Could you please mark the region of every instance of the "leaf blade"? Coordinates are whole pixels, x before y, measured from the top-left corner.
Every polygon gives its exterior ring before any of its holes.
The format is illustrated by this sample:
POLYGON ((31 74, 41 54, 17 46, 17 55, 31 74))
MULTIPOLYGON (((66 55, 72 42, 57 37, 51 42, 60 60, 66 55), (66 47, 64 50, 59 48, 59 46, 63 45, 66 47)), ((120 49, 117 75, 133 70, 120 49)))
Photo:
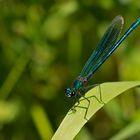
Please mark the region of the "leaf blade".
MULTIPOLYGON (((99 99, 100 97, 100 91, 101 93, 102 99, 104 103, 107 103, 112 99, 124 92, 130 89, 135 87, 140 86, 140 81, 127 81, 125 82, 118 82, 104 83, 99 86, 97 86, 93 88, 85 94, 85 97, 89 99, 90 101, 90 105, 86 116, 89 120, 101 107, 105 106, 96 100, 98 99, 92 98, 88 98, 94 95, 99 99), (101 91, 99 89, 100 87, 101 91)), ((72 140, 78 133, 87 121, 84 117, 85 113, 85 109, 77 107, 76 108, 76 112, 71 114, 68 113, 60 125, 58 129, 54 135, 52 139, 53 140, 59 140, 63 139, 72 140)), ((86 107, 87 103, 87 101, 82 98, 79 99, 83 101, 81 101, 79 106, 86 107)))

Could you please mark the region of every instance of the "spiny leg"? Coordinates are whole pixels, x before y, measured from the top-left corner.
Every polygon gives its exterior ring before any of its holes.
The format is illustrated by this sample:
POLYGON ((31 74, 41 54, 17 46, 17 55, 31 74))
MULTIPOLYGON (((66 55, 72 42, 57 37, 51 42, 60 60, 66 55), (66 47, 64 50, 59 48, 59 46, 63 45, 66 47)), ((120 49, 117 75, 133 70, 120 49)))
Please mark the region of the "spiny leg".
POLYGON ((86 110, 84 117, 84 119, 88 120, 86 117, 88 110, 88 109, 90 105, 90 100, 81 94, 79 90, 78 94, 79 96, 85 98, 83 100, 87 100, 88 102, 88 106, 87 107, 81 106, 79 106, 80 102, 81 101, 83 101, 81 100, 79 100, 76 95, 75 98, 73 99, 75 99, 77 104, 73 106, 73 107, 69 110, 73 112, 69 113, 69 115, 76 112, 76 107, 81 108, 86 110))
MULTIPOLYGON (((84 98, 83 100, 87 100, 88 102, 88 106, 87 107, 83 107, 79 106, 77 106, 86 110, 84 117, 84 119, 89 120, 86 118, 87 114, 90 104, 90 100, 83 95, 79 92, 78 92, 80 96, 84 98)), ((81 99, 80 101, 82 101, 81 99)))
POLYGON ((88 109, 90 105, 90 100, 88 98, 92 98, 94 97, 99 103, 104 104, 105 104, 102 99, 101 88, 100 84, 94 84, 96 85, 92 85, 84 88, 85 90, 85 88, 89 88, 97 86, 99 86, 99 92, 100 96, 99 99, 94 95, 91 96, 87 98, 87 97, 84 96, 84 94, 83 96, 79 90, 78 94, 81 95, 79 96, 84 98, 80 100, 75 97, 75 99, 78 104, 73 106, 71 109, 73 114, 74 112, 75 114, 76 110, 75 108, 77 107, 82 108, 86 110, 84 117, 87 121, 89 119, 86 118, 88 110, 88 109), (87 107, 79 106, 80 102, 84 100, 87 100, 88 102, 88 106, 87 107))
POLYGON ((86 97, 82 96, 84 99, 85 101, 85 99, 89 101, 88 106, 88 107, 80 106, 79 107, 80 101, 79 99, 77 102, 78 104, 73 106, 70 110, 71 111, 73 111, 67 115, 69 115, 76 112, 76 107, 81 108, 86 110, 84 117, 84 119, 88 120, 86 117, 88 110, 90 103, 90 102, 86 97))
POLYGON ((88 120, 86 117, 88 110, 89 105, 88 107, 81 106, 77 105, 79 106, 76 105, 75 107, 81 108, 86 110, 84 117, 84 119, 88 120))
MULTIPOLYGON (((94 87, 99 86, 99 92, 100 96, 98 100, 98 97, 97 97, 94 95, 87 97, 90 98, 94 97, 99 103, 104 104, 105 104, 102 99, 101 87, 100 84, 95 84, 93 85, 89 85, 91 86, 84 87, 84 89, 88 89, 94 87)), ((85 100, 83 99, 79 101, 85 100)))
POLYGON ((102 99, 101 87, 100 84, 94 84, 96 85, 89 86, 87 87, 92 87, 99 86, 99 93, 100 95, 99 99, 94 95, 91 96, 87 98, 87 96, 86 98, 83 94, 82 96, 80 92, 79 91, 79 95, 83 97, 84 99, 79 100, 81 101, 86 99, 88 102, 88 106, 86 107, 82 107, 86 109, 85 116, 83 117, 87 120, 86 116, 88 111, 88 109, 90 105, 90 100, 88 98, 89 98, 94 97, 99 103, 104 104, 105 104, 102 99))
POLYGON ((99 89, 100 99, 100 103, 104 104, 105 106, 105 104, 102 99, 101 87, 99 83, 98 86, 99 84, 99 89))
POLYGON ((89 85, 84 87, 84 90, 88 90, 95 87, 99 85, 100 84, 96 84, 92 85, 89 85))
POLYGON ((76 111, 76 109, 75 109, 80 103, 79 99, 78 99, 76 95, 75 98, 74 97, 75 101, 75 102, 74 106, 71 108, 72 112, 75 113, 76 111), (77 105, 75 105, 76 104, 77 102, 77 105))
POLYGON ((73 99, 76 101, 74 102, 78 104, 77 105, 73 104, 75 105, 68 111, 72 111, 73 112, 69 113, 69 115, 76 112, 76 109, 75 109, 80 103, 79 99, 75 96, 73 99))

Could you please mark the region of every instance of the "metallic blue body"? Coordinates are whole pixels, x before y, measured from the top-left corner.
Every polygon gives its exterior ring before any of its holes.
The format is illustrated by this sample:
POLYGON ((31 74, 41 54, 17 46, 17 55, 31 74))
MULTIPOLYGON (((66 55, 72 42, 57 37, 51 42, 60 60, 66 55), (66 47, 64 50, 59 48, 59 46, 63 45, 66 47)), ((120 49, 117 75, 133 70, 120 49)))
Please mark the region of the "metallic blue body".
POLYGON ((66 91, 66 96, 68 97, 72 97, 77 95, 87 84, 87 83, 96 71, 108 58, 117 48, 131 32, 140 24, 140 18, 137 19, 128 29, 125 33, 118 41, 117 40, 118 37, 121 31, 123 24, 123 18, 122 16, 118 16, 116 17, 115 17, 111 24, 100 41, 96 48, 91 55, 87 61, 80 74, 76 80, 75 80, 72 88, 67 88, 66 91), (118 42, 116 44, 116 41, 118 42))

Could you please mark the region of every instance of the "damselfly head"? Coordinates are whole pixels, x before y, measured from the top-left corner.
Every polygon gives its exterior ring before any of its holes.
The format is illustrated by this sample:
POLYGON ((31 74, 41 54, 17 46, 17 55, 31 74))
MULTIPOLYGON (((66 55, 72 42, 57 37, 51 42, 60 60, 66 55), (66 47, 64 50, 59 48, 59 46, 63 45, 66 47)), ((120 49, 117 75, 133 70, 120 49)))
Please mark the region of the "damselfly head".
POLYGON ((76 95, 76 94, 75 90, 71 88, 67 88, 65 91, 65 95, 69 98, 70 98, 76 95))

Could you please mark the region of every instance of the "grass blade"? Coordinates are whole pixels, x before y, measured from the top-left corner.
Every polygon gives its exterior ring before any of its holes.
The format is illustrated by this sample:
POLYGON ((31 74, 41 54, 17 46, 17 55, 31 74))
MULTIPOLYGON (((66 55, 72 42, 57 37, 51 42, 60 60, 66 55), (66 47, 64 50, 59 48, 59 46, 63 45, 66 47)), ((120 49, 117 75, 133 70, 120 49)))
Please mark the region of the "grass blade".
MULTIPOLYGON (((100 94, 101 92, 102 101, 105 103, 107 103, 112 99, 124 92, 130 89, 135 87, 140 86, 140 81, 130 81, 126 82, 118 82, 104 83, 99 86, 97 86, 92 89, 85 94, 85 97, 89 99, 90 101, 90 105, 87 113, 86 118, 89 119, 102 107, 105 105, 103 104, 102 104, 95 98, 91 96, 95 95, 99 100, 100 98, 100 94)), ((84 108, 76 107, 76 112, 74 113, 70 113, 70 110, 63 120, 58 129, 54 135, 52 139, 53 140, 63 140, 61 139, 71 140, 75 137, 87 121, 84 117, 85 113, 86 110, 84 108)), ((86 107, 87 107, 88 103, 87 100, 83 100, 83 98, 80 98, 81 101, 79 106, 86 107)))

